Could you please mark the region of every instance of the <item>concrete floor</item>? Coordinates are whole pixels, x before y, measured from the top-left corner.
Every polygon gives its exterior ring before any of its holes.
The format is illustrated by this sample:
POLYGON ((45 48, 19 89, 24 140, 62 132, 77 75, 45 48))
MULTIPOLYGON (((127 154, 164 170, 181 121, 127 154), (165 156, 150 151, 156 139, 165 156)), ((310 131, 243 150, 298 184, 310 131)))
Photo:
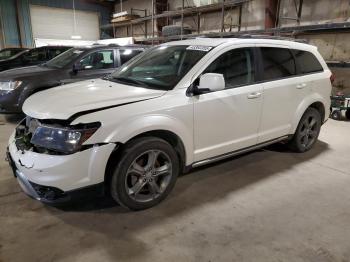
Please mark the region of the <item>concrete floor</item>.
POLYGON ((350 262, 350 122, 345 122, 329 120, 322 129, 319 141, 313 150, 304 154, 291 153, 278 146, 274 146, 196 170, 179 178, 174 190, 168 199, 158 206, 148 210, 139 212, 126 212, 118 206, 100 201, 92 201, 61 209, 46 206, 25 196, 21 191, 3 158, 8 137, 18 119, 12 117, 5 120, 10 122, 0 126, 0 261, 154 261, 313 261, 317 262, 330 261, 350 262))

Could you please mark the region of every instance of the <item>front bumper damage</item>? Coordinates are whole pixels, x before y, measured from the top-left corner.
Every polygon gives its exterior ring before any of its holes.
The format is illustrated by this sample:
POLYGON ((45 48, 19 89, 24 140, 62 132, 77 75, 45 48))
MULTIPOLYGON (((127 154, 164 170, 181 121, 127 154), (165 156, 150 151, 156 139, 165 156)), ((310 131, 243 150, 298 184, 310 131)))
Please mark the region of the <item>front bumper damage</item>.
POLYGON ((68 155, 52 155, 34 152, 30 150, 19 150, 16 145, 15 131, 10 137, 7 154, 7 159, 19 184, 24 192, 31 197, 48 204, 55 204, 69 201, 90 194, 102 194, 104 187, 104 177, 108 159, 116 145, 112 143, 100 145, 96 145, 81 151, 68 155))

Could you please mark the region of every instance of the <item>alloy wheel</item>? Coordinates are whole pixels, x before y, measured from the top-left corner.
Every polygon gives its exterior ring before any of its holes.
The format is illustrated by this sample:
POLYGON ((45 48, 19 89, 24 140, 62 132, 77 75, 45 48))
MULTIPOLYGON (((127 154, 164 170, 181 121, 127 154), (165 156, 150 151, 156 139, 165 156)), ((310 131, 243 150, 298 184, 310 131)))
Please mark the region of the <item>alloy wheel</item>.
POLYGON ((318 133, 318 129, 317 120, 314 116, 310 116, 304 120, 300 129, 300 143, 303 147, 308 148, 314 143, 317 138, 318 133))
POLYGON ((125 184, 126 190, 128 194, 134 201, 139 202, 148 202, 153 200, 161 196, 168 186, 171 180, 172 172, 172 166, 170 158, 164 151, 158 150, 149 150, 136 157, 129 167, 125 179, 125 184))

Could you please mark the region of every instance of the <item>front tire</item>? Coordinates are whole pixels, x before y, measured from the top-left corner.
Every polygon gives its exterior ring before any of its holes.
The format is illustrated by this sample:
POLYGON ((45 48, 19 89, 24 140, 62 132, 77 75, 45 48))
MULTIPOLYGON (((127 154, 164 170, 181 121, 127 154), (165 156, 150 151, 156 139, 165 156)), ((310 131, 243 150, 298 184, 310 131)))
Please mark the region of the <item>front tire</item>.
POLYGON ((291 149, 296 152, 305 152, 311 149, 316 142, 318 138, 320 132, 321 124, 321 118, 320 114, 316 109, 312 108, 308 108, 305 112, 300 121, 293 137, 289 144, 291 149))
POLYGON ((347 119, 350 120, 350 109, 347 109, 345 114, 347 119))
POLYGON ((111 196, 122 206, 132 210, 141 210, 149 208, 159 203, 166 198, 174 186, 180 170, 180 161, 173 147, 165 140, 153 137, 143 137, 133 140, 126 144, 126 148, 118 162, 113 173, 110 186, 111 196))

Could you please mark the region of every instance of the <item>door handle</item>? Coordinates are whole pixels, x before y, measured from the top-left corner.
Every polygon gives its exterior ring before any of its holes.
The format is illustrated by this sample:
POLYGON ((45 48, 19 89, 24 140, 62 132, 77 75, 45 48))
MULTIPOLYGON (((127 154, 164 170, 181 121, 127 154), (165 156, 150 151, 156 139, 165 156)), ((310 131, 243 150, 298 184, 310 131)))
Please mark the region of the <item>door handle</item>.
POLYGON ((301 83, 303 84, 299 84, 295 87, 298 89, 301 89, 305 87, 306 87, 306 83, 301 83))
POLYGON ((258 98, 262 95, 261 94, 260 92, 252 92, 254 93, 250 93, 247 97, 249 99, 253 99, 258 98))

